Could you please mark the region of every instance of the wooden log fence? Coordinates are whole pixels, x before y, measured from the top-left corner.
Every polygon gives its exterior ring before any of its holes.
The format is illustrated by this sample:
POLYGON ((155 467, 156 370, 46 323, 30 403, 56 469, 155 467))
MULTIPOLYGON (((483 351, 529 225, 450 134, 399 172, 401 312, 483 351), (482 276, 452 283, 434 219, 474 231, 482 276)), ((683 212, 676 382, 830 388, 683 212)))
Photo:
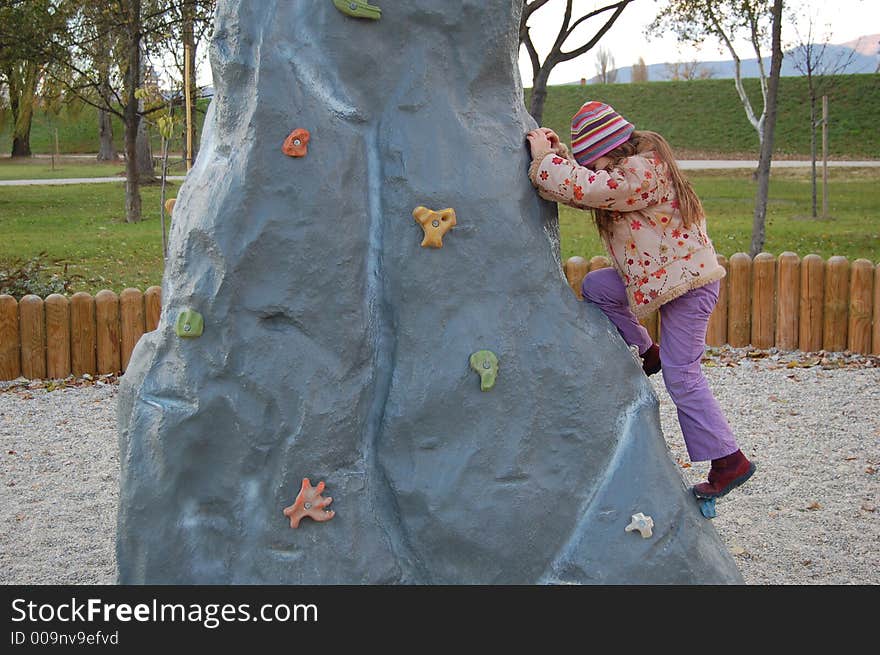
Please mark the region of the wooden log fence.
MULTIPOLYGON (((848 352, 869 355, 880 355, 880 267, 865 259, 858 259, 851 263, 843 256, 832 256, 827 262, 811 253, 801 260, 795 253, 784 252, 778 258, 769 253, 759 253, 753 260, 747 253, 736 253, 728 260, 719 254, 717 261, 727 269, 727 276, 721 280, 718 301, 709 321, 706 339, 708 346, 751 347, 764 350, 774 347, 783 350, 848 352)), ((612 265, 606 257, 594 257, 588 265, 582 257, 573 257, 565 262, 564 268, 570 285, 579 298, 583 275, 599 267, 612 265)), ((659 310, 641 321, 659 343, 659 310)))
POLYGON ((119 296, 110 290, 99 291, 95 296, 81 292, 69 297, 54 293, 44 300, 35 295, 25 296, 18 301, 7 295, 0 295, 0 380, 11 380, 21 376, 31 379, 62 379, 70 376, 117 374, 124 372, 136 344, 144 333, 157 328, 161 304, 161 287, 153 286, 143 292, 134 288, 125 289, 119 296))
MULTIPOLYGON (((729 272, 720 282, 719 299, 708 325, 706 339, 709 346, 753 347, 757 349, 848 351, 861 354, 880 355, 880 266, 861 258, 851 263, 844 257, 836 256, 824 261, 813 253, 801 259, 794 253, 785 252, 778 257, 762 252, 753 259, 743 252, 717 259, 729 272)), ((144 292, 130 287, 119 294, 104 289, 94 296, 80 292, 70 298, 55 293, 44 299, 32 294, 17 300, 7 295, 0 295, 0 380, 58 378, 124 373, 139 337, 158 326, 161 309, 161 288, 153 285, 144 292)), ((612 265, 607 257, 597 256, 588 259, 573 256, 564 263, 564 274, 576 296, 581 299, 581 282, 589 272, 612 265)), ((641 320, 655 341, 660 341, 660 311, 641 320)))

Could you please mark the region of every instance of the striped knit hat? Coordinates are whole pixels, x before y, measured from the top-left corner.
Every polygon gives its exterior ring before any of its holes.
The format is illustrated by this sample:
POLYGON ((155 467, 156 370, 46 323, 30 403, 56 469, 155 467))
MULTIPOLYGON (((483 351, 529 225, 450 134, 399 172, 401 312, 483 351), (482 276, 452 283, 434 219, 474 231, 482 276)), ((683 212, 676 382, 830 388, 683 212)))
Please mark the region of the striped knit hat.
POLYGON ((596 101, 589 101, 583 105, 572 118, 571 133, 572 152, 576 160, 580 165, 585 166, 628 140, 635 127, 612 109, 609 105, 596 101))

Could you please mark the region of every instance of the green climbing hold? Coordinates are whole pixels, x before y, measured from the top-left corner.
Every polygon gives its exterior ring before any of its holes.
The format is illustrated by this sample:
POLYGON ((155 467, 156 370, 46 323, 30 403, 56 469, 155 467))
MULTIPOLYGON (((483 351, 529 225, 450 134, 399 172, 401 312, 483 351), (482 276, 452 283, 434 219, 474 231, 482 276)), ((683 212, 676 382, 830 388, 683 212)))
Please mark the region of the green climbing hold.
POLYGON ((192 309, 188 309, 181 312, 178 317, 175 326, 175 330, 177 335, 184 338, 194 338, 202 335, 204 327, 204 320, 201 314, 192 309))
POLYGON ((332 0, 336 8, 347 15, 358 18, 365 18, 375 20, 381 19, 381 10, 378 6, 374 6, 361 0, 332 0))
POLYGON ((470 367, 480 375, 481 383, 481 391, 488 391, 492 389, 495 383, 498 372, 498 358, 492 351, 486 350, 481 350, 474 353, 470 356, 470 367))

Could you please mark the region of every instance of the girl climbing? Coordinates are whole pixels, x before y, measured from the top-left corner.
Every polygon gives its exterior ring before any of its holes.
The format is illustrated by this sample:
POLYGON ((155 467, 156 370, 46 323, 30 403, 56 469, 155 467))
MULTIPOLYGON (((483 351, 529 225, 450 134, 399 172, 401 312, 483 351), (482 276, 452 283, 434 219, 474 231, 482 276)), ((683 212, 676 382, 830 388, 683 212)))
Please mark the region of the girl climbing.
POLYGON ((542 198, 591 211, 614 266, 589 273, 582 282, 583 298, 599 306, 616 327, 627 344, 637 346, 647 376, 662 370, 664 381, 674 404, 691 461, 712 461, 707 481, 694 486, 694 493, 701 498, 719 498, 746 481, 756 469, 738 447, 732 431, 701 370, 708 320, 718 298, 719 281, 725 274, 706 231, 705 216, 699 199, 680 171, 668 144, 658 133, 635 130, 634 126, 606 104, 593 101, 585 103, 572 118, 572 155, 552 130, 542 127, 527 134, 533 160, 528 175, 542 198), (638 320, 658 308, 661 313, 661 334, 659 347, 638 320))

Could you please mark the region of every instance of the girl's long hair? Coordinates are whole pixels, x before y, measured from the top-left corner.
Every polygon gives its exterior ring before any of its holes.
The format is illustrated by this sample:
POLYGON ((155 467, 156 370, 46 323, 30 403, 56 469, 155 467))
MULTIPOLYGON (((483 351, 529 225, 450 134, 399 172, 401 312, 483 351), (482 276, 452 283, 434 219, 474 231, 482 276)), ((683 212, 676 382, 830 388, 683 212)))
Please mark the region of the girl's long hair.
MULTIPOLYGON (((606 169, 617 165, 621 159, 643 152, 654 151, 658 158, 666 164, 669 179, 674 189, 684 227, 690 227, 704 217, 704 211, 701 203, 688 180, 685 178, 677 164, 669 144, 661 135, 651 131, 633 131, 629 140, 606 154, 612 161, 606 169)), ((613 217, 618 213, 612 210, 593 209, 593 216, 600 233, 609 233, 613 222, 613 217)))

